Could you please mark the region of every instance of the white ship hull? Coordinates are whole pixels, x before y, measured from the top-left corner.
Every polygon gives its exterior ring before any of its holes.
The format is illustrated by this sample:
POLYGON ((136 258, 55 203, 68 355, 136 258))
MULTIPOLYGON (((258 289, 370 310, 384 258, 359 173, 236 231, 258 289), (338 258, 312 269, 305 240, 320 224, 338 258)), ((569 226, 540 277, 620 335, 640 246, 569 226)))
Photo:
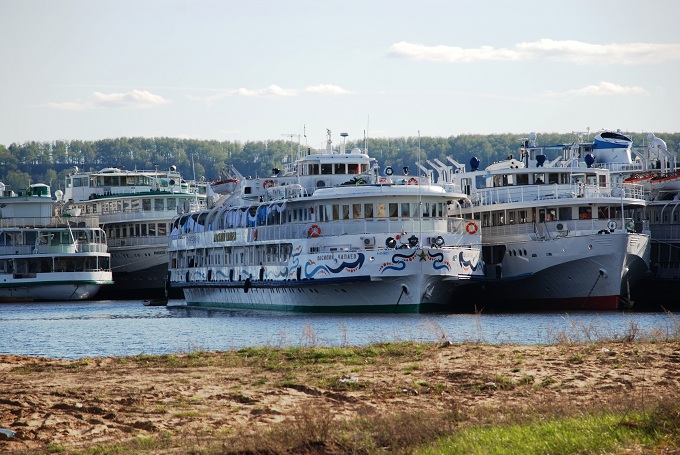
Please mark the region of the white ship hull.
POLYGON ((32 278, 15 278, 10 274, 0 274, 0 301, 7 302, 38 301, 62 301, 83 300, 93 298, 102 287, 112 283, 111 272, 100 271, 102 272, 85 272, 37 274, 32 278))
POLYGON ((487 269, 488 282, 475 290, 475 297, 483 301, 486 308, 497 310, 513 311, 520 310, 613 310, 625 308, 632 303, 625 299, 630 293, 630 288, 640 281, 648 270, 649 254, 649 236, 642 234, 617 232, 573 237, 562 237, 543 241, 507 242, 508 253, 498 267, 487 269))
MULTIPOLYGON (((415 312, 447 309, 456 287, 469 282, 471 271, 483 272, 479 249, 455 248, 415 249, 313 254, 293 256, 290 267, 270 268, 261 277, 257 268, 238 270, 237 275, 225 269, 196 269, 185 276, 184 293, 187 304, 197 306, 326 312, 336 311, 369 312, 415 312)), ((174 276, 172 282, 179 282, 182 277, 174 276)))

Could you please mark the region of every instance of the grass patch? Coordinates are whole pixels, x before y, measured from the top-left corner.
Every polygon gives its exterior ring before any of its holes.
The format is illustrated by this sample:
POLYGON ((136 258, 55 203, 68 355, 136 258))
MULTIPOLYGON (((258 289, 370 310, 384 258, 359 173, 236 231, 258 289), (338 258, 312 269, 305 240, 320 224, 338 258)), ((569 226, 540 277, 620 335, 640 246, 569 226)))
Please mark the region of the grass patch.
MULTIPOLYGON (((659 446, 678 448, 678 418, 671 419, 672 425, 664 430, 657 428, 653 420, 660 416, 657 412, 644 414, 624 415, 610 413, 545 420, 513 425, 465 428, 453 436, 449 436, 417 452, 421 455, 436 454, 480 454, 491 455, 496 454, 521 453, 525 455, 587 453, 618 453, 632 447, 644 447, 650 449, 659 446)), ((661 420, 669 424, 669 418, 661 420)))

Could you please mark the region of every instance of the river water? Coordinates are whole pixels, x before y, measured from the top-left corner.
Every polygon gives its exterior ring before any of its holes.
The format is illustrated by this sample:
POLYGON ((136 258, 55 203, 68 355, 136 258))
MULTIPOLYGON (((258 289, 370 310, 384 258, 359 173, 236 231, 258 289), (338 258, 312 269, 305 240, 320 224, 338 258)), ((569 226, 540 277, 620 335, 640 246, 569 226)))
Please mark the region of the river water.
POLYGON ((142 301, 130 300, 16 304, 0 304, 0 353, 72 359, 90 357, 193 352, 199 350, 227 350, 248 347, 271 346, 275 347, 365 345, 379 342, 412 341, 436 342, 446 338, 454 342, 474 342, 528 344, 548 344, 568 339, 574 341, 592 341, 603 338, 624 337, 631 334, 662 336, 679 334, 680 324, 677 315, 668 313, 631 313, 613 312, 591 313, 469 314, 308 314, 245 310, 206 310, 186 307, 183 300, 171 300, 167 307, 145 307, 142 301))

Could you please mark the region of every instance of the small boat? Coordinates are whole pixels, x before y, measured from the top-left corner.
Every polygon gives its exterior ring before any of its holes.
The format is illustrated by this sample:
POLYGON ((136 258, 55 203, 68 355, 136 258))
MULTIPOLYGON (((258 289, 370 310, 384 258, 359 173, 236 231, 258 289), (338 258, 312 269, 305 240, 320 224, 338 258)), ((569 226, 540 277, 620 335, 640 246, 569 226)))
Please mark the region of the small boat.
POLYGON ((143 305, 146 306, 166 306, 168 302, 168 299, 149 299, 143 301, 143 305))

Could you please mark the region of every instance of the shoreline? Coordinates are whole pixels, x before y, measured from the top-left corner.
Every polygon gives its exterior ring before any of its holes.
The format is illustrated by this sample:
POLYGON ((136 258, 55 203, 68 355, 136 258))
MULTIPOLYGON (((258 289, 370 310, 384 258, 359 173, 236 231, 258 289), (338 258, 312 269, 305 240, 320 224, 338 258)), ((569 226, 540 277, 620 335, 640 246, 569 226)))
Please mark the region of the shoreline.
POLYGON ((640 406, 667 401, 680 402, 680 341, 604 341, 591 343, 542 345, 496 345, 472 343, 383 343, 358 347, 250 348, 228 351, 65 360, 0 354, 0 427, 15 431, 14 437, 0 441, 0 452, 12 454, 53 450, 66 453, 146 438, 168 438, 170 446, 198 438, 214 442, 228 434, 256 433, 299 418, 305 410, 327 411, 334 421, 410 413, 456 413, 471 423, 489 418, 502 423, 513 417, 541 412, 569 414, 585 410, 630 405, 640 406))

